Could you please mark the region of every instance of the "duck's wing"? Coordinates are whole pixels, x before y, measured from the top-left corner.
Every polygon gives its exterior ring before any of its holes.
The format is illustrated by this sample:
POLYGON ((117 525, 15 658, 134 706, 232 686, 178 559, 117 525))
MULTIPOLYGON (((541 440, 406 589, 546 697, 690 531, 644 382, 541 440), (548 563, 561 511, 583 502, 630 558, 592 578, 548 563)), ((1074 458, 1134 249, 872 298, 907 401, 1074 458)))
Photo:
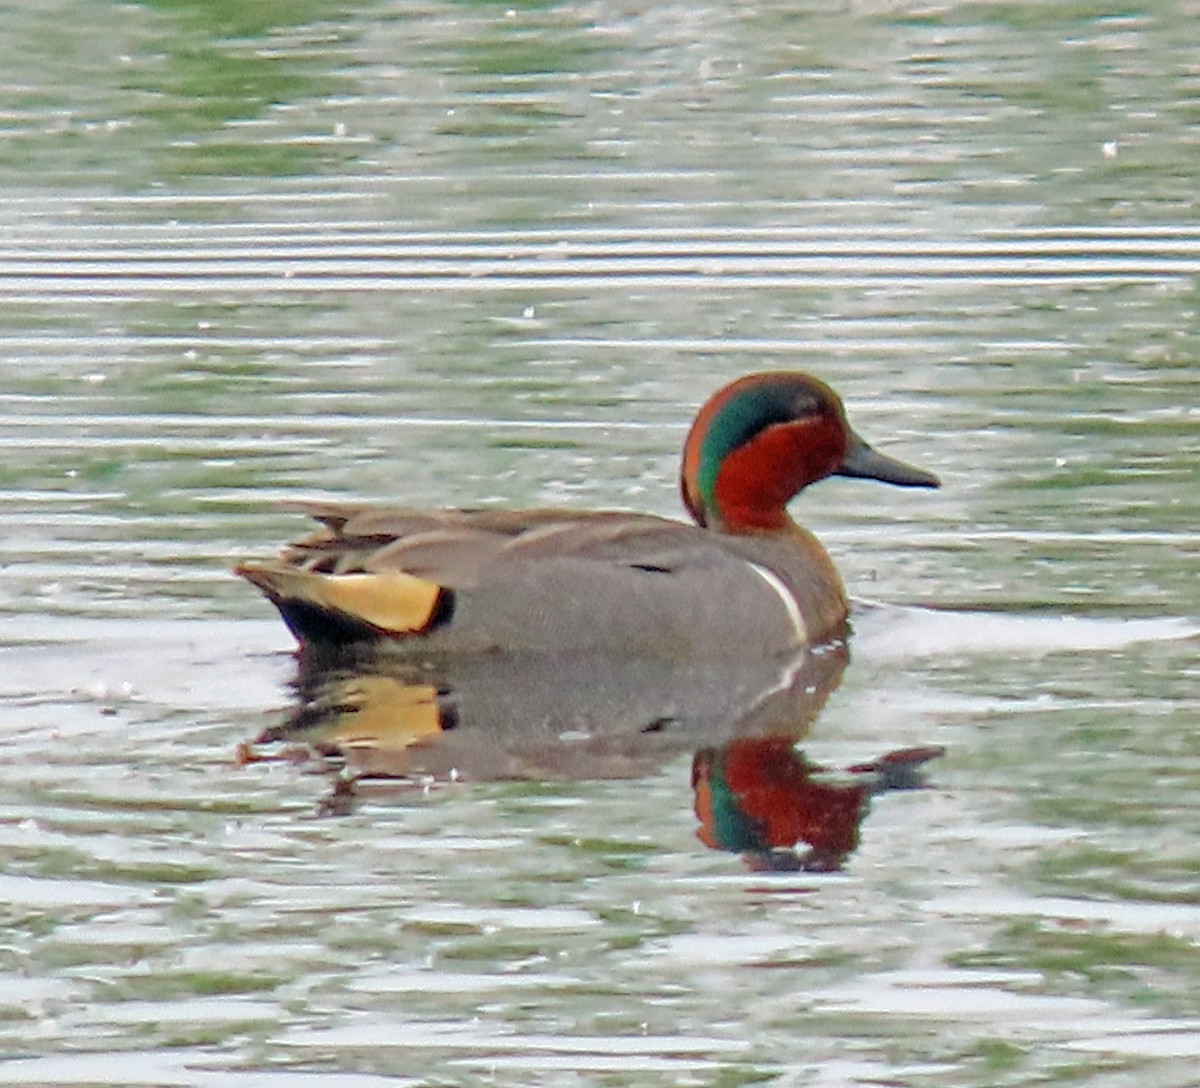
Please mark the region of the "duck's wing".
POLYGON ((329 574, 393 571, 402 571, 460 586, 476 580, 478 571, 512 543, 541 530, 572 526, 592 520, 637 519, 636 515, 610 514, 551 510, 457 509, 425 510, 324 503, 292 507, 320 522, 322 527, 285 547, 280 558, 285 564, 310 571, 329 574))

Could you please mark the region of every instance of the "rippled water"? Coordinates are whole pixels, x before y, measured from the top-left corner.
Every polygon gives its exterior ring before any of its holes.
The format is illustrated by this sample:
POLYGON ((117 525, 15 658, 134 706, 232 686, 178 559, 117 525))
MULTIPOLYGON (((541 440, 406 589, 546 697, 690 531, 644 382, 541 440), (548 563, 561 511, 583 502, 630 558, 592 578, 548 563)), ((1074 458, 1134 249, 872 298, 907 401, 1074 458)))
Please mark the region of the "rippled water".
POLYGON ((313 1, 293 4, 26 5, 5 15, 0 167, 0 767, 0 1084, 742 1084, 1192 1084, 1200 1042, 1199 748, 1197 430, 1196 5, 1178 2, 1120 14, 1091 4, 373 5, 357 10, 313 1), (799 746, 826 786, 853 788, 847 769, 903 748, 944 747, 923 788, 874 795, 840 872, 762 872, 702 843, 689 754, 665 751, 631 777, 369 787, 343 817, 320 815, 332 781, 313 761, 239 761, 239 746, 287 716, 293 667, 283 625, 227 568, 302 529, 275 500, 320 497, 676 510, 677 449, 697 403, 730 376, 767 365, 813 370, 843 392, 855 425, 877 445, 939 473, 943 490, 920 495, 848 480, 821 484, 794 507, 831 549, 857 602, 850 666, 799 746))

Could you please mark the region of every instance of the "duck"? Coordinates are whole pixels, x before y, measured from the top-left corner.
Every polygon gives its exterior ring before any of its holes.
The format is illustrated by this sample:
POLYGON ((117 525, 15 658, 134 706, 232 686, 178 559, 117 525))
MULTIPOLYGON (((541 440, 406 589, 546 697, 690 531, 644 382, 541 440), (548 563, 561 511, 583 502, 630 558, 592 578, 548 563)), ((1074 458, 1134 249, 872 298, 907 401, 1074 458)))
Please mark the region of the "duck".
POLYGON ((842 400, 828 384, 803 372, 771 371, 745 375, 720 388, 700 408, 683 444, 679 488, 688 520, 621 510, 451 508, 430 510, 356 503, 301 503, 298 508, 319 526, 269 560, 245 562, 234 568, 274 605, 302 650, 359 648, 433 659, 480 653, 607 654, 667 660, 779 658, 842 640, 848 635, 848 597, 838 571, 817 538, 793 519, 787 505, 806 488, 832 476, 869 479, 907 488, 937 488, 936 475, 875 450, 850 427, 842 400))

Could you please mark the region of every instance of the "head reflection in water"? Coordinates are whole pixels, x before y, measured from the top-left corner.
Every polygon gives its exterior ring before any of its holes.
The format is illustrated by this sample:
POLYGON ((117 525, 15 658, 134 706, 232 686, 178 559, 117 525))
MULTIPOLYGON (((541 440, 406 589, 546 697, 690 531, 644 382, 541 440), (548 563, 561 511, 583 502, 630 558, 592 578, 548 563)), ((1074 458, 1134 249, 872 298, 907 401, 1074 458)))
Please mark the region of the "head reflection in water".
POLYGON ((692 771, 695 812, 701 824, 697 836, 710 848, 740 853, 752 869, 786 871, 831 871, 840 869, 859 841, 859 829, 872 795, 890 789, 919 787, 921 767, 943 753, 941 748, 918 748, 893 752, 871 763, 855 765, 835 780, 825 770, 809 762, 787 736, 740 737, 723 745, 696 751, 692 771), (795 849, 801 843, 809 848, 803 856, 795 849))

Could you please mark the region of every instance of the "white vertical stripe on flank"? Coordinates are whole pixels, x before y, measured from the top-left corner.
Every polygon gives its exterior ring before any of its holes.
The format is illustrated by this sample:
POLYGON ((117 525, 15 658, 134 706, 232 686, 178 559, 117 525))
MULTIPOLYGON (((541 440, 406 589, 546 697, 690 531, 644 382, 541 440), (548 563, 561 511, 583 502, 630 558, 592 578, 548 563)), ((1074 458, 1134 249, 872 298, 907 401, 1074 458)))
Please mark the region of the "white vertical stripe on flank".
POLYGON ((798 644, 805 645, 809 642, 808 630, 795 598, 784 582, 770 569, 752 562, 747 562, 748 567, 759 575, 781 600, 798 644))

